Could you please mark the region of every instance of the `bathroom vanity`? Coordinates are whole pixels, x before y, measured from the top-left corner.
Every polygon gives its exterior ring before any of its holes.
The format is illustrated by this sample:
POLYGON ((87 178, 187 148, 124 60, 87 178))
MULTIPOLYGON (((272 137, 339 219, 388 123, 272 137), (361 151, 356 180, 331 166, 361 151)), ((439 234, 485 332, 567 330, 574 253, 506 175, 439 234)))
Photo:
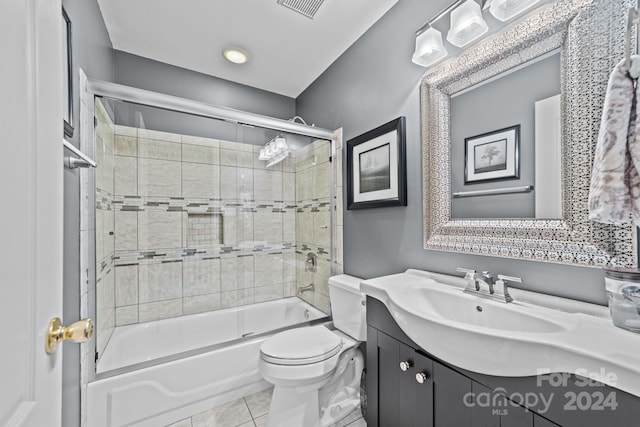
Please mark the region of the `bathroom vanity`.
MULTIPOLYGON (((415 426, 429 427, 506 426, 538 427, 559 426, 569 427, 610 426, 630 427, 640 425, 640 398, 603 382, 629 384, 623 378, 606 377, 622 372, 605 364, 600 371, 604 382, 594 381, 594 370, 587 357, 576 364, 574 369, 557 370, 551 367, 550 373, 537 375, 503 375, 481 374, 484 369, 464 370, 445 357, 436 357, 430 349, 436 347, 441 355, 443 346, 456 346, 448 349, 466 359, 481 361, 494 359, 498 367, 487 367, 485 372, 518 370, 518 358, 505 361, 502 357, 512 351, 508 342, 495 346, 492 351, 478 351, 472 338, 468 339, 468 346, 456 342, 456 332, 451 333, 451 340, 441 339, 439 345, 418 345, 398 324, 405 322, 403 311, 391 291, 385 296, 374 288, 385 286, 384 277, 362 282, 361 288, 367 295, 367 426, 372 427, 392 427, 415 426), (575 374, 581 366, 588 367, 584 374, 592 379, 575 374)), ((539 350, 533 350, 532 357, 540 360, 538 367, 555 366, 549 363, 559 355, 540 342, 539 350)), ((640 341, 640 337, 629 334, 629 362, 634 358, 633 351, 640 341)), ((488 315, 493 315, 492 306, 500 303, 478 299, 488 315)), ((465 311, 465 298, 460 298, 459 311, 465 311)), ((527 309, 527 304, 514 304, 515 309, 527 309)), ((412 275, 404 273, 386 277, 401 278, 412 275)), ((462 288, 452 287, 454 292, 462 292, 462 288)), ((619 332, 612 327, 613 336, 619 332)), ((529 332, 522 332, 523 340, 529 332)), ((423 279, 409 277, 418 282, 423 279)), ((492 340, 488 335, 482 339, 492 340)), ((438 319, 446 323, 448 319, 438 319)), ((466 366, 478 366, 470 363, 466 366)))

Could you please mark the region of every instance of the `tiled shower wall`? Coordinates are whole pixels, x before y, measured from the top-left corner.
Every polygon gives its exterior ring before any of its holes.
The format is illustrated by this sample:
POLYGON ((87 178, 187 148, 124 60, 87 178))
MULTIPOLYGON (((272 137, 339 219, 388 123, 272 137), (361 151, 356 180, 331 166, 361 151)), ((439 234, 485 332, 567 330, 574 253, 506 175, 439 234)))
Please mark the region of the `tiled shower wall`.
POLYGON ((115 284, 116 326, 237 306, 295 295, 295 163, 289 159, 267 170, 264 162, 257 159, 257 147, 253 145, 115 126, 115 284))

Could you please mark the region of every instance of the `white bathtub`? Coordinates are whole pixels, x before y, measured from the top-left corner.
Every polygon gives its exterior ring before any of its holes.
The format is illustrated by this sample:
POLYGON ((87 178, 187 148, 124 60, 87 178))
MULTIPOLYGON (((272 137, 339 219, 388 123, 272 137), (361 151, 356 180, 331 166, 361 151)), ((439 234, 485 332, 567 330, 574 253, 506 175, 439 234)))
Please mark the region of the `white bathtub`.
POLYGON ((140 426, 164 426, 202 411, 269 387, 258 372, 259 347, 268 336, 267 332, 323 318, 325 314, 296 297, 240 307, 116 328, 98 364, 98 379, 87 385, 87 425, 91 427, 140 426), (132 365, 137 365, 139 369, 127 369, 132 365))

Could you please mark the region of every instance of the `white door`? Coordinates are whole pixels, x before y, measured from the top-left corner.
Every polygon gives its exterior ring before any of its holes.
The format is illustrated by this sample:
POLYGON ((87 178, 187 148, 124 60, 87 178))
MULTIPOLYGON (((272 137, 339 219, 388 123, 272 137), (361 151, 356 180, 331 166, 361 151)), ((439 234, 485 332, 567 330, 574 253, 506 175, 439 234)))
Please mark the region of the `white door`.
POLYGON ((0 426, 60 427, 61 405, 61 380, 62 352, 49 356, 44 349, 45 333, 50 318, 62 316, 62 216, 63 198, 62 105, 61 0, 0 0, 0 138, 2 151, 0 162, 0 322, 3 332, 0 341, 0 426))

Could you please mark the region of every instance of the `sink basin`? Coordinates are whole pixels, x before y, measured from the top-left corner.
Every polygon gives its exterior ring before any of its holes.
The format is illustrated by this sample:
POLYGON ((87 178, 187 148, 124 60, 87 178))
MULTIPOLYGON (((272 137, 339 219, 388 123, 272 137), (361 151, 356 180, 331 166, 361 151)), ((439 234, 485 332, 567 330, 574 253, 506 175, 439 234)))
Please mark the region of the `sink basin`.
POLYGON ((508 304, 462 292, 467 281, 460 278, 417 270, 408 270, 404 273, 362 281, 359 288, 362 292, 383 302, 395 320, 408 337, 430 354, 463 369, 487 375, 518 377, 557 372, 578 374, 640 396, 640 335, 614 327, 610 319, 586 313, 607 311, 602 307, 569 300, 522 291, 512 292, 515 301, 508 304), (567 311, 553 307, 569 307, 567 311))
POLYGON ((430 280, 418 284, 414 283, 403 288, 396 297, 395 302, 400 305, 418 315, 439 317, 446 321, 476 327, 489 328, 504 331, 516 331, 528 333, 548 333, 565 331, 566 327, 559 323, 529 311, 523 310, 519 306, 490 302, 462 293, 460 289, 442 285, 438 286, 437 282, 430 280))

